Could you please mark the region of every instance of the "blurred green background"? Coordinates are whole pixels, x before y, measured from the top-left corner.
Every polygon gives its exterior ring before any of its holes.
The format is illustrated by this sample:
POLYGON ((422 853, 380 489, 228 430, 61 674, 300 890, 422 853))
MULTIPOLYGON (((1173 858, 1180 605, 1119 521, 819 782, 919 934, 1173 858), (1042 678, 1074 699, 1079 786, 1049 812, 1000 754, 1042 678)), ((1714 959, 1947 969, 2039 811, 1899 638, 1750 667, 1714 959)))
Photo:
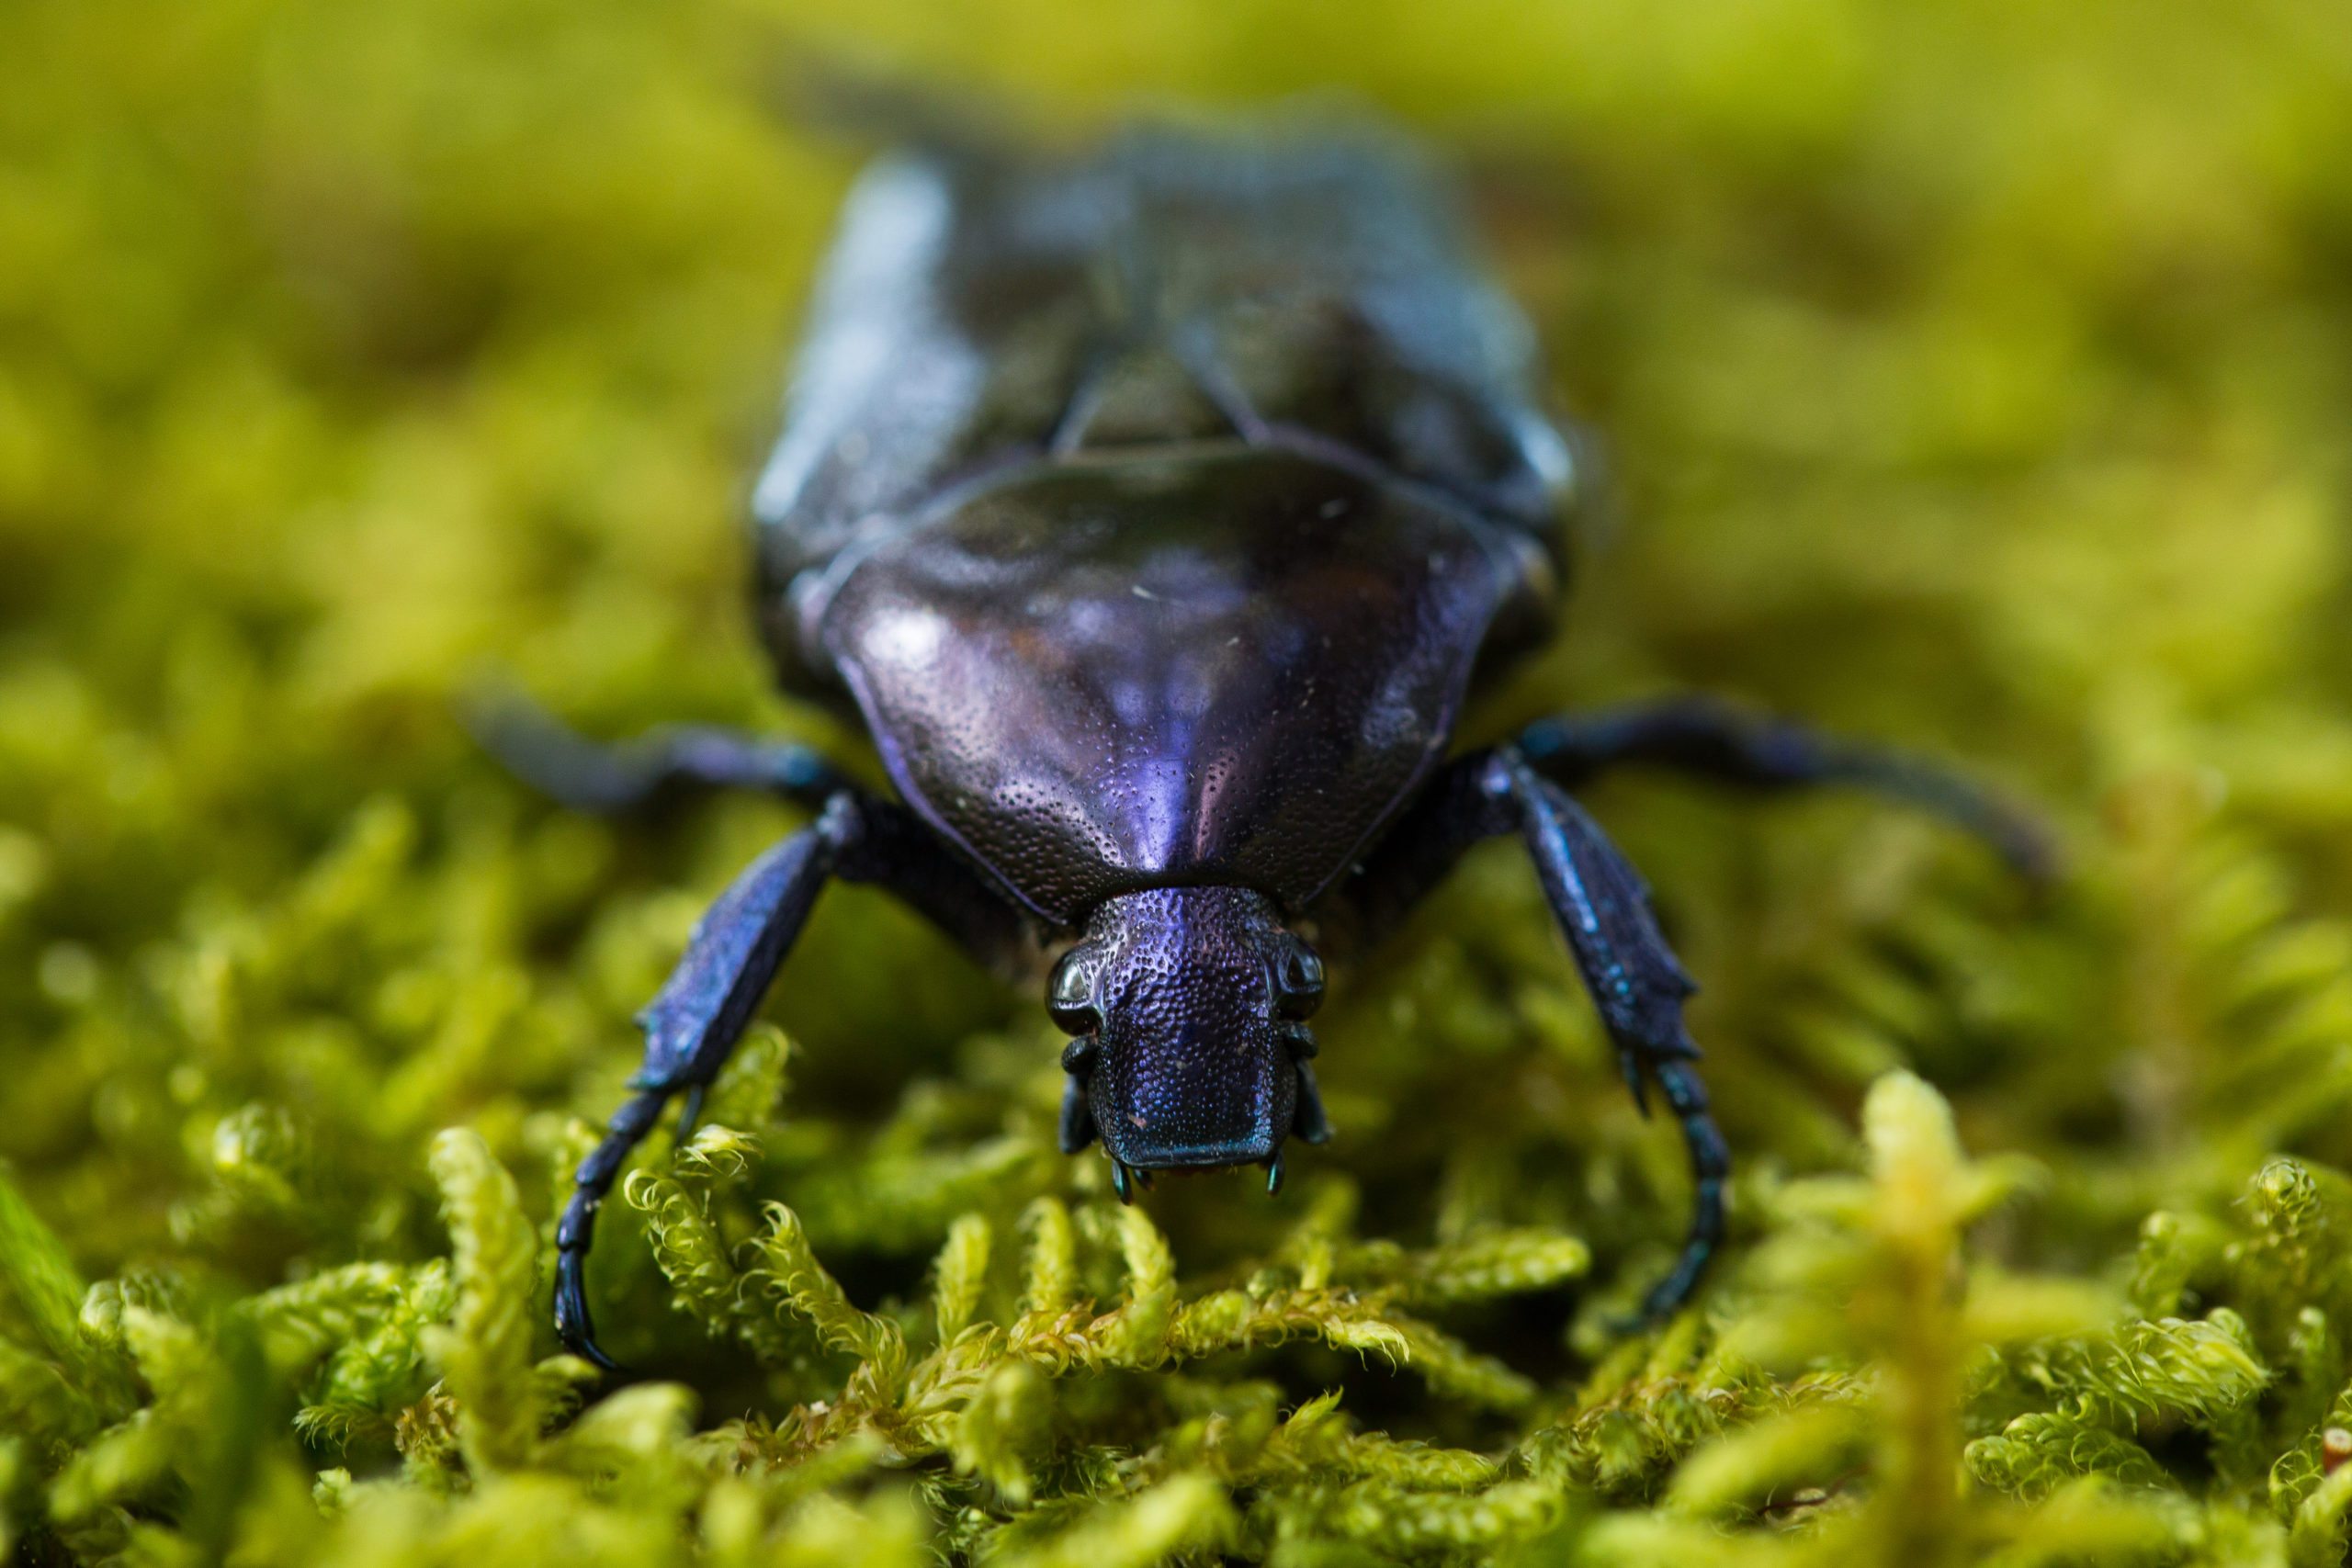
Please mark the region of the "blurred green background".
POLYGON ((2346 1506, 2321 1436, 2346 1395, 2352 1146, 2352 25, 2330 1, 1895 5, 1850 0, 899 5, 21 0, 0 9, 0 1529, 28 1562, 824 1561, 1468 1561, 2340 1562, 2346 1506), (1496 261, 1544 333, 1560 407, 1599 432, 1612 480, 1564 639, 1476 718, 1482 734, 1566 705, 1702 688, 1950 757, 2042 806, 2069 842, 2071 877, 2040 908, 1932 827, 1848 800, 1748 806, 1663 780, 1611 781, 1592 804, 1647 874, 1703 995, 1693 1016, 1740 1170, 1731 1266, 1676 1325, 1626 1340, 1606 1326, 1669 1258, 1687 1196, 1674 1135, 1627 1105, 1529 876, 1507 852, 1477 856, 1382 967, 1337 992, 1321 1071, 1340 1133, 1271 1204, 1238 1181, 1168 1184, 1142 1229, 1105 1203, 1101 1161, 1051 1153, 1056 1041, 1044 1020, 876 897, 831 895, 719 1109, 734 1131, 609 1206, 596 1294, 615 1348, 655 1383, 602 1400, 544 1329, 548 1197, 636 1059, 631 1026, 705 900, 791 817, 741 800, 618 826, 556 813, 497 774, 456 724, 458 694, 502 671, 598 734, 702 717, 808 737, 856 762, 858 738, 771 696, 750 630, 741 516, 811 273, 860 148, 795 123, 779 85, 816 61, 942 84, 1055 139, 1153 108, 1216 115, 1337 88, 1421 134, 1462 176, 1496 261), (1117 1315, 1058 1360, 1021 1305, 1068 1298, 1117 1315), (756 1199, 783 1199, 864 1320, 831 1310, 756 1199), (1076 1273, 1053 1287, 1057 1211, 1076 1273))

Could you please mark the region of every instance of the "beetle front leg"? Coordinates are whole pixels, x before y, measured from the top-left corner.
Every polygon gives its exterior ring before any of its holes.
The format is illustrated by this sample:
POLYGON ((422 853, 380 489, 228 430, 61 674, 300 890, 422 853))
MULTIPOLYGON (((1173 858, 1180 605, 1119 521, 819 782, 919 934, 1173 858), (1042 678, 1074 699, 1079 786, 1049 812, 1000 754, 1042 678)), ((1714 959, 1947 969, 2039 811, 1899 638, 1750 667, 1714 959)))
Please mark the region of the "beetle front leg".
POLYGON ((1657 929, 1643 880, 1592 819, 1559 786, 1536 775, 1527 761, 1508 746, 1485 758, 1479 782, 1490 801, 1508 802, 1543 886, 1639 1105, 1647 1110, 1644 1080, 1655 1081, 1683 1132, 1694 1181, 1694 1210, 1683 1249, 1673 1269, 1645 1298, 1644 1315, 1651 1319, 1671 1311, 1688 1297, 1723 1238, 1729 1156, 1695 1066, 1700 1052, 1683 1025, 1683 1002, 1696 989, 1657 929))
POLYGON ((772 794, 815 807, 846 787, 847 782, 820 753, 798 743, 768 740, 712 726, 667 726, 626 742, 606 745, 585 738, 526 698, 508 691, 480 701, 469 712, 469 726, 481 744, 512 773, 552 798, 578 809, 614 814, 639 807, 677 788, 691 787, 742 789, 772 794))
POLYGON ((1695 1065, 1700 1053, 1682 1024, 1682 1002, 1695 989, 1657 928, 1644 883, 1589 816, 1557 785, 1537 775, 1528 760, 1509 746, 1456 759, 1440 771, 1415 805, 1322 913, 1335 935, 1344 935, 1359 953, 1376 944, 1447 875, 1471 844, 1514 833, 1525 845, 1638 1104, 1646 1111, 1645 1084, 1656 1083, 1680 1126, 1694 1177, 1694 1208, 1685 1246, 1673 1269, 1645 1297, 1645 1316, 1665 1314, 1688 1298, 1723 1237, 1729 1157, 1695 1065))
POLYGON ((616 1366, 596 1342, 585 1292, 585 1264, 598 1212, 630 1153, 653 1127, 669 1099, 684 1092, 694 1106, 730 1055, 843 852, 854 846, 860 826, 854 796, 837 795, 818 821, 754 860, 696 924, 684 955, 656 997, 638 1016, 646 1036, 644 1062, 630 1082, 640 1092, 611 1118, 605 1136, 576 1169, 571 1194, 558 1225, 554 1311, 557 1334, 570 1349, 606 1370, 616 1366))
POLYGON ((922 832, 906 808, 843 789, 830 797, 815 822, 763 854, 735 880, 695 926, 684 953, 656 997, 638 1016, 646 1037, 644 1060, 630 1085, 640 1091, 613 1116, 605 1137, 575 1171, 572 1193, 557 1227, 556 1329, 566 1347, 607 1370, 616 1365, 596 1343, 585 1293, 585 1262, 597 1213, 632 1149, 646 1137, 672 1097, 685 1097, 679 1136, 689 1133, 705 1092, 730 1055, 829 880, 885 886, 985 962, 1010 962, 1036 940, 1021 913, 922 832))
POLYGON ((2021 875, 2037 884, 2052 876, 2057 855, 2045 828, 1952 770, 1894 750, 1842 739, 1782 721, 1746 715, 1714 700, 1688 698, 1538 720, 1521 733, 1515 747, 1539 774, 1571 790, 1615 765, 1631 762, 1666 767, 1763 793, 1825 785, 1849 785, 1894 798, 1940 816, 1985 842, 2021 875))

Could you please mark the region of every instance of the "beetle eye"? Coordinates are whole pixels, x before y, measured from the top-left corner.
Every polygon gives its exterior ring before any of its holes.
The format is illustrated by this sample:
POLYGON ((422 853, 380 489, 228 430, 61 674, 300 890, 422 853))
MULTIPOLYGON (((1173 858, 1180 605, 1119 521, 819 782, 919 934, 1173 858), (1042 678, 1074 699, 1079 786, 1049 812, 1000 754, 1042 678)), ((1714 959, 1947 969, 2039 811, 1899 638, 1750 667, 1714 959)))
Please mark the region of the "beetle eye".
POLYGON ((1102 1017, 1091 999, 1091 978, 1078 961, 1075 950, 1057 964, 1048 983, 1047 1008, 1057 1027, 1073 1035, 1090 1034, 1100 1027, 1102 1017))
POLYGON ((1286 1019, 1303 1020, 1312 1015, 1322 1001, 1325 969, 1319 957, 1302 944, 1293 946, 1281 963, 1278 972, 1278 1011, 1286 1019))

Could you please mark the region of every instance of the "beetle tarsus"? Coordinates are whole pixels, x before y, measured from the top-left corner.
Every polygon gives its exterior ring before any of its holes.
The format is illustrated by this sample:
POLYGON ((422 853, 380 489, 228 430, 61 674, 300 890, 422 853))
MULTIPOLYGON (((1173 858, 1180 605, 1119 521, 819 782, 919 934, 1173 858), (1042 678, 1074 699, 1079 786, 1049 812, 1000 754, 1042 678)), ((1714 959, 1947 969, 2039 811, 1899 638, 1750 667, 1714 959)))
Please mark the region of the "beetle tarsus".
POLYGON ((1654 1062, 1652 1067, 1665 1100, 1681 1122, 1694 1182, 1693 1211, 1684 1247, 1673 1269, 1646 1293, 1641 1314, 1649 1323, 1667 1316, 1687 1302, 1724 1237, 1725 1222, 1724 1193, 1730 1168, 1728 1149, 1710 1113, 1708 1097, 1696 1070, 1685 1060, 1668 1058, 1654 1062))
POLYGON ((1269 1196, 1279 1195, 1284 1182, 1285 1168, 1283 1154, 1278 1150, 1274 1156, 1266 1162, 1266 1191, 1269 1196))
POLYGON ((1115 1195, 1123 1205, 1131 1205, 1133 1201, 1134 1179, 1129 1168, 1125 1163, 1114 1159, 1113 1164, 1112 1185, 1115 1195))
POLYGON ((585 1292, 585 1264, 598 1212, 630 1153, 653 1127, 671 1094, 668 1089, 648 1089, 623 1104, 608 1122, 606 1134, 581 1163, 573 1177, 573 1191, 558 1224, 556 1237, 558 1252, 554 1302, 556 1327, 560 1338, 572 1352, 608 1371, 618 1371, 618 1364, 597 1344, 585 1292))
POLYGON ((574 1354, 608 1372, 623 1370, 599 1345, 595 1340, 585 1296, 584 1277, 584 1251, 568 1248, 558 1253, 554 1302, 555 1323, 560 1340, 574 1354))

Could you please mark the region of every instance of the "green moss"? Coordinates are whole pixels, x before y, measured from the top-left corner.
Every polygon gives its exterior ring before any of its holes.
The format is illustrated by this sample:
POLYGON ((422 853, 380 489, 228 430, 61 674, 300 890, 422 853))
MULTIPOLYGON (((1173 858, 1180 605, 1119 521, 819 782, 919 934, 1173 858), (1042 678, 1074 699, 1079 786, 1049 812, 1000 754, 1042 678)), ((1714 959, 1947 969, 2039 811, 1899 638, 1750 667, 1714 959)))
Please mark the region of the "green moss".
POLYGON ((2346 445, 2352 420, 2352 37, 2331 5, 1413 4, 1080 6, 1063 0, 644 7, 600 0, 33 4, 0 8, 0 1542, 31 1563, 2338 1563, 2352 1532, 2352 1479, 2323 1436, 2352 1415, 2352 660, 2346 445), (2043 804, 2068 842, 2066 884, 2039 907, 1931 826, 1849 800, 1748 805, 1630 776, 1592 792, 1705 990, 1692 1016, 1738 1165, 1731 1254, 1690 1311, 1630 1338, 1611 1327, 1671 1258, 1689 1193, 1674 1132, 1632 1109, 1528 873, 1506 846, 1476 855, 1373 970, 1339 979, 1322 1030, 1334 1143, 1297 1154, 1279 1201, 1240 1179, 1176 1182, 1123 1211, 1098 1159, 1054 1153, 1057 1043, 1032 998, 1006 996, 886 899, 832 893, 688 1145, 650 1145, 604 1217, 594 1296, 634 1382, 599 1381, 547 1330, 550 1211, 638 1054, 631 1024, 706 899, 791 817, 743 800, 619 827, 557 813, 496 773, 453 722, 458 694, 501 669, 599 732, 698 716, 800 735, 869 767, 839 723, 770 696, 749 630, 738 516, 815 254, 854 157, 764 107, 768 83, 810 43, 975 83, 1072 128, 1141 96, 1234 103, 1342 80, 1412 123, 1467 169, 1499 260, 1554 347, 1560 401, 1604 432, 1616 481, 1564 639, 1474 718, 1481 737, 1567 704, 1704 688, 1951 756, 2043 804))

